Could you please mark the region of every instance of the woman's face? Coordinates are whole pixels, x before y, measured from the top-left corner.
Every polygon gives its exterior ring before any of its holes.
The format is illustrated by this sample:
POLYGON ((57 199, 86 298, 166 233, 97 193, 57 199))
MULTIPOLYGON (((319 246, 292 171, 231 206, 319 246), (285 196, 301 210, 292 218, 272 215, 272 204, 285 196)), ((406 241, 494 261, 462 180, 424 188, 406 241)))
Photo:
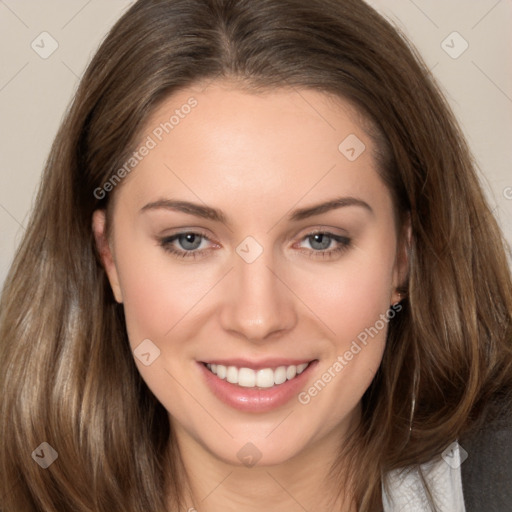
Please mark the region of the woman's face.
POLYGON ((291 459, 330 437, 338 439, 358 417, 360 399, 372 381, 381 361, 389 319, 397 313, 389 308, 397 299, 396 288, 403 274, 390 194, 377 173, 372 143, 349 104, 309 90, 279 90, 253 95, 217 81, 205 89, 189 88, 173 95, 154 112, 140 141, 136 165, 117 187, 110 246, 102 239, 104 215, 100 210, 94 214, 94 229, 116 299, 124 305, 128 335, 136 364, 147 385, 167 410, 181 443, 201 448, 230 464, 275 464, 291 459))

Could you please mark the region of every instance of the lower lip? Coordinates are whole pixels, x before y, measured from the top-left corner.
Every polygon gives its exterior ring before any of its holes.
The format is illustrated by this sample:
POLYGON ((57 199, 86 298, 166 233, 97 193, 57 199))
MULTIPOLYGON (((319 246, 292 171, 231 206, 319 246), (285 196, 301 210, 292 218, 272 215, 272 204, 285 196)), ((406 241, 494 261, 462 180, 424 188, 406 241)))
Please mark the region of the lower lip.
POLYGON ((279 385, 263 389, 242 387, 228 382, 224 379, 220 379, 214 374, 202 363, 198 362, 199 367, 204 379, 211 390, 218 398, 226 404, 241 411, 258 413, 272 410, 281 406, 288 402, 301 391, 314 368, 318 363, 318 359, 311 362, 305 370, 299 375, 279 385))

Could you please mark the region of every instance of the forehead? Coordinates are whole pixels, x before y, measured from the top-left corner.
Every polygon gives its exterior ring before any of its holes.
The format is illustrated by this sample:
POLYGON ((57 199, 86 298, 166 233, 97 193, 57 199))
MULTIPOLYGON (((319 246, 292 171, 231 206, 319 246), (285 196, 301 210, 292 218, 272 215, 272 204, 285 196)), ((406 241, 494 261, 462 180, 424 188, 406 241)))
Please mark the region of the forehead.
POLYGON ((247 208, 267 203, 279 206, 280 211, 293 206, 302 200, 312 203, 335 192, 368 196, 379 192, 382 186, 375 165, 374 144, 363 125, 361 115, 348 101, 318 91, 288 88, 258 92, 242 90, 229 83, 218 82, 203 88, 196 86, 181 90, 166 98, 147 120, 137 148, 145 144, 151 147, 126 179, 132 201, 141 207, 143 202, 166 196, 185 195, 188 199, 213 204, 221 202, 247 208))
POLYGON ((346 100, 328 93, 308 89, 284 88, 261 90, 241 89, 231 82, 215 82, 204 88, 198 85, 178 91, 167 98, 157 107, 146 122, 144 134, 152 136, 165 146, 165 139, 173 139, 176 144, 193 144, 208 149, 210 144, 214 144, 217 154, 225 147, 228 151, 221 156, 227 157, 244 144, 256 147, 261 143, 268 148, 279 147, 278 154, 293 152, 306 154, 319 147, 320 139, 324 139, 324 148, 337 149, 341 136, 356 132, 364 136, 363 117, 357 109, 346 100))

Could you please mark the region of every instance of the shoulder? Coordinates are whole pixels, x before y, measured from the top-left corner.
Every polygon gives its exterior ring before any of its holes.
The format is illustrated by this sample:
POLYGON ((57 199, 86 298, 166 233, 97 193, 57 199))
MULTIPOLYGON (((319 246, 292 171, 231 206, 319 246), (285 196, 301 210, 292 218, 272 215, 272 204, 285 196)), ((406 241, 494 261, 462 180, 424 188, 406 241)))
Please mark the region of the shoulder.
POLYGON ((467 512, 479 512, 484 510, 488 512, 506 512, 512 510, 512 398, 500 398, 489 404, 485 417, 485 421, 477 428, 461 436, 458 443, 467 453, 467 459, 461 464, 461 471, 464 499, 467 512))

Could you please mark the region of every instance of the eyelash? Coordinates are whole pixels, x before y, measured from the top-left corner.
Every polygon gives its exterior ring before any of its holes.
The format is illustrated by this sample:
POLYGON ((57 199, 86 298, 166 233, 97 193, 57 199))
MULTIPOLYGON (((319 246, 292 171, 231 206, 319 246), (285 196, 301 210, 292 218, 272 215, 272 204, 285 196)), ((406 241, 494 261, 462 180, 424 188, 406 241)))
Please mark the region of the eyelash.
MULTIPOLYGON (((347 237, 333 234, 327 231, 317 230, 304 236, 301 241, 308 239, 316 235, 325 235, 339 244, 337 248, 326 250, 308 250, 300 249, 300 252, 305 253, 312 258, 330 259, 337 255, 346 251, 351 245, 351 239, 347 237)), ((186 251, 184 250, 178 250, 173 247, 172 243, 177 240, 180 236, 192 234, 200 237, 205 240, 211 241, 206 234, 194 231, 184 231, 168 237, 161 238, 158 243, 165 251, 170 253, 179 258, 189 258, 196 259, 210 252, 213 249, 193 250, 186 251)))

